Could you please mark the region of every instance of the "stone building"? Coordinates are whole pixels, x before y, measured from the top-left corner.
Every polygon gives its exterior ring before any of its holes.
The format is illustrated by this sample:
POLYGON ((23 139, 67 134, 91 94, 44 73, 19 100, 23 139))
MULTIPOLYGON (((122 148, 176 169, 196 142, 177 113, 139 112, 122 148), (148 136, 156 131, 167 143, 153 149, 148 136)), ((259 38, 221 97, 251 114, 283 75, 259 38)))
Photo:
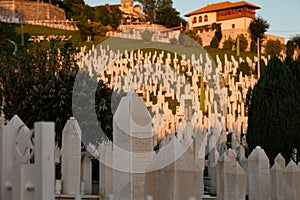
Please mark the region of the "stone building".
POLYGON ((142 7, 139 5, 138 4, 134 5, 134 1, 132 0, 121 0, 121 4, 119 8, 122 12, 123 18, 128 20, 128 22, 132 22, 138 20, 138 19, 142 19, 144 17, 142 11, 142 7))
MULTIPOLYGON (((220 44, 222 47, 223 42, 230 37, 234 39, 239 35, 243 34, 248 40, 249 49, 251 39, 250 35, 249 28, 251 22, 256 16, 256 10, 260 9, 260 7, 256 5, 249 3, 245 1, 233 2, 225 1, 227 2, 222 2, 213 4, 209 4, 202 8, 193 11, 184 15, 189 18, 188 28, 190 29, 197 30, 201 38, 202 38, 203 46, 208 46, 211 40, 214 36, 214 32, 212 29, 212 23, 220 24, 222 31, 223 36, 220 44)), ((282 37, 268 35, 265 41, 269 39, 277 39, 284 43, 284 38, 282 37)))
POLYGON ((49 3, 47 3, 36 1, 13 1, 0 0, 0 15, 5 17, 8 18, 15 18, 22 19, 26 21, 31 20, 55 20, 59 21, 62 20, 66 20, 66 17, 65 12, 63 9, 53 5, 49 3))

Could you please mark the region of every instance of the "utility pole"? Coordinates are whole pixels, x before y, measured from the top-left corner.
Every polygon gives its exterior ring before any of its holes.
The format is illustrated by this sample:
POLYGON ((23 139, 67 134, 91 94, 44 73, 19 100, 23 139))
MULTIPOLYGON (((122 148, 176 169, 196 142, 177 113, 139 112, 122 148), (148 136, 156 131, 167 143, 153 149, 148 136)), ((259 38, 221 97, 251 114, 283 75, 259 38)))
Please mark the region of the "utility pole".
POLYGON ((25 13, 24 15, 25 11, 24 13, 24 0, 22 2, 22 13, 23 11, 21 18, 21 46, 24 46, 24 31, 23 27, 24 19, 25 15, 24 17, 25 13))
POLYGON ((24 20, 22 16, 21 27, 21 46, 24 46, 24 33, 23 24, 23 20, 24 20))
POLYGON ((240 38, 238 34, 237 38, 236 47, 236 55, 239 56, 240 54, 240 38))
POLYGON ((257 41, 257 53, 258 61, 257 70, 258 80, 260 77, 260 39, 258 36, 257 41))

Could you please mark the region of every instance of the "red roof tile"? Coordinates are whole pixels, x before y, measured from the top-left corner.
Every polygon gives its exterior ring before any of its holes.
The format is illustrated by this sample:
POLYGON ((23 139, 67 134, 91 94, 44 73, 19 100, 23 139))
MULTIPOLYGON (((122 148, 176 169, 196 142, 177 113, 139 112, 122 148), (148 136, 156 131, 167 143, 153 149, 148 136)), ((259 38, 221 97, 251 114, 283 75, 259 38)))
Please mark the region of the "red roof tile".
POLYGON ((246 6, 255 9, 260 9, 260 7, 256 5, 243 1, 237 2, 233 2, 225 1, 227 2, 222 2, 213 4, 209 4, 206 6, 197 10, 196 10, 184 15, 184 16, 188 17, 192 15, 198 14, 212 12, 227 9, 232 8, 246 6))

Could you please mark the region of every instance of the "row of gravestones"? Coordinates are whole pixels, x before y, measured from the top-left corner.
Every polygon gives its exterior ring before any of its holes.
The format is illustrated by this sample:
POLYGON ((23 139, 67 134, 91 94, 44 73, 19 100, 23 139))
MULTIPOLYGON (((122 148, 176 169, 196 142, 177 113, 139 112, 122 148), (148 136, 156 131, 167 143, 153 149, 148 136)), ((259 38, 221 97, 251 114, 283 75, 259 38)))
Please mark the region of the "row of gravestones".
POLYGON ((18 116, 14 116, 7 125, 0 125, 0 186, 1 184, 0 192, 0 199, 5 200, 34 200, 47 199, 52 200, 55 198, 54 193, 55 171, 54 164, 54 156, 55 138, 54 123, 48 122, 39 122, 34 124, 34 131, 30 131, 19 118, 18 116))
POLYGON ((55 136, 54 123, 48 122, 41 122, 35 123, 33 131, 30 131, 18 116, 15 116, 5 125, 0 126, 0 200, 54 200, 56 195, 65 194, 71 195, 82 194, 92 194, 92 164, 88 154, 82 154, 81 150, 80 131, 78 124, 75 119, 69 119, 63 131, 62 167, 62 180, 55 180, 55 136))
MULTIPOLYGON (((128 94, 127 97, 123 98, 114 117, 114 133, 115 149, 111 152, 114 165, 106 166, 107 162, 100 166, 100 179, 102 184, 105 179, 105 188, 111 186, 111 190, 104 190, 106 198, 110 194, 114 194, 114 199, 143 199, 145 194, 149 194, 156 199, 167 198, 178 199, 187 198, 195 194, 199 200, 203 193, 202 171, 194 160, 193 156, 189 154, 181 143, 174 137, 165 148, 161 149, 159 153, 154 157, 151 124, 151 118, 145 105, 142 99, 133 92, 128 94), (130 154, 121 155, 124 153, 117 150, 120 146, 134 154, 139 152, 146 153, 147 157, 133 156, 130 154), (125 172, 118 168, 122 164, 130 166, 125 172), (165 158, 168 158, 171 164, 167 163, 157 169, 156 163, 162 164, 166 162, 165 158), (123 111, 128 110, 128 106, 132 108, 130 112, 131 116, 127 116, 123 111), (143 139, 134 137, 141 134, 150 138, 143 139), (129 137, 123 131, 130 129, 129 137), (135 170, 142 170, 138 174, 135 170), (165 176, 167 172, 170 176, 165 176)), ((90 162, 85 162, 87 156, 81 157, 81 131, 78 122, 72 117, 65 126, 62 135, 62 173, 61 188, 54 188, 55 183, 54 160, 55 140, 54 123, 50 123, 40 122, 35 124, 34 131, 30 131, 18 117, 14 116, 12 120, 5 126, 1 126, 0 135, 0 145, 1 151, 0 158, 0 179, 1 189, 0 191, 1 199, 8 200, 24 200, 55 199, 54 189, 58 192, 62 188, 62 193, 75 196, 81 193, 82 187, 86 191, 91 185, 91 167, 90 162)), ((110 152, 101 151, 102 162, 104 155, 110 152)))
POLYGON ((292 159, 286 167, 284 158, 280 154, 275 158, 273 167, 270 170, 269 160, 263 149, 256 147, 249 156, 248 159, 244 157, 238 160, 234 151, 230 149, 223 154, 211 167, 211 182, 210 193, 217 196, 219 200, 245 199, 246 195, 248 196, 249 200, 265 200, 269 199, 276 200, 292 200, 299 199, 300 193, 300 169, 292 159))
MULTIPOLYGON (((154 155, 149 154, 149 158, 129 155, 123 156, 115 147, 113 151, 101 151, 101 158, 110 158, 114 164, 106 167, 107 161, 103 162, 100 168, 100 191, 107 195, 114 194, 116 199, 143 199, 145 194, 150 195, 157 199, 185 199, 195 195, 199 200, 203 194, 203 166, 200 155, 191 156, 189 149, 185 149, 183 144, 173 137, 165 147, 160 150, 158 154, 154 155), (131 166, 130 170, 141 169, 146 172, 137 174, 130 171, 113 170, 124 164, 131 166), (167 165, 160 165, 168 160, 173 162, 167 165), (175 157, 181 152, 181 156, 175 157)), ((54 199, 54 123, 36 123, 34 129, 34 145, 32 138, 33 134, 16 115, 7 125, 1 127, 0 144, 1 152, 0 156, 1 199, 25 199, 54 199)), ((299 168, 292 162, 284 169, 285 165, 283 157, 277 156, 274 167, 269 170, 269 160, 262 149, 256 148, 246 160, 240 152, 240 162, 243 167, 236 161, 236 156, 233 150, 229 150, 217 160, 217 152, 210 154, 210 161, 212 183, 211 188, 215 188, 218 199, 241 199, 248 193, 250 199, 269 199, 271 194, 286 199, 296 199, 299 189, 299 168)), ((139 145, 134 137, 141 134, 145 136, 151 136, 151 120, 146 108, 141 99, 134 93, 129 93, 121 102, 114 118, 114 145, 131 150, 135 153, 140 152, 145 153, 154 148, 151 139, 143 139, 139 145), (124 112, 130 107, 130 116, 124 112), (131 131, 126 136, 126 129, 131 131)), ((76 119, 70 119, 65 126, 63 133, 62 172, 63 194, 79 194, 83 183, 87 184, 82 187, 88 188, 91 173, 89 173, 90 165, 81 163, 80 138, 81 132, 76 119)), ((204 142, 203 138, 199 141, 200 136, 195 138, 195 147, 194 152, 200 152, 202 147, 196 145, 204 142)))

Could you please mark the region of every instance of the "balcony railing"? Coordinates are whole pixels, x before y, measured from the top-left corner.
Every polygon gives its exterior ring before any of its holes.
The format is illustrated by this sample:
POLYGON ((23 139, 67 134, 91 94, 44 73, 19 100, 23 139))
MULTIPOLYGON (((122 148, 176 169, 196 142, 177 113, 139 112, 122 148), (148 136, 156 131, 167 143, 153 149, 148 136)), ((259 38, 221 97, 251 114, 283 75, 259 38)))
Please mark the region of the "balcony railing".
POLYGON ((245 17, 253 18, 254 20, 255 16, 255 12, 243 11, 239 12, 237 12, 224 15, 222 15, 219 13, 217 13, 217 21, 221 21, 226 20, 238 18, 245 17))

